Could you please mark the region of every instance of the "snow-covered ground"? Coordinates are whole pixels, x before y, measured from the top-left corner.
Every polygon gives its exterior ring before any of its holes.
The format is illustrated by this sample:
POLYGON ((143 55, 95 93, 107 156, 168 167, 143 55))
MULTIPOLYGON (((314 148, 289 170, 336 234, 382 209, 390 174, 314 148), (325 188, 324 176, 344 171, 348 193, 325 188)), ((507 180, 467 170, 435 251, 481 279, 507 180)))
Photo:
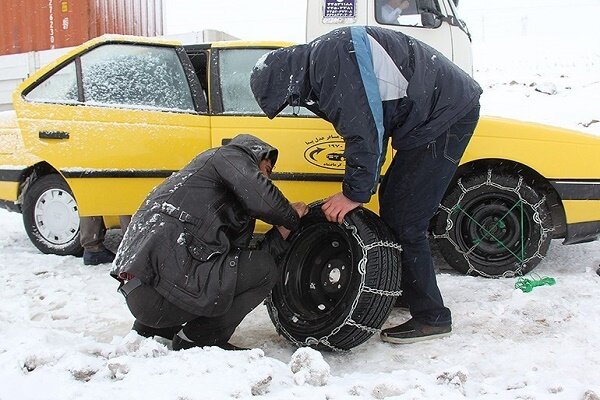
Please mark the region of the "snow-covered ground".
MULTIPOLYGON (((595 273, 600 261, 600 242, 568 246, 554 240, 548 256, 534 272, 557 279, 555 287, 540 287, 527 294, 514 289, 514 279, 490 280, 454 274, 438 255, 435 261, 440 268, 439 283, 454 320, 452 337, 409 345, 387 345, 375 337, 347 354, 319 353, 309 349, 298 350, 276 333, 262 305, 246 318, 231 342, 254 350, 229 353, 213 347, 176 352, 167 349, 168 342, 142 338, 128 331, 133 321, 121 295, 116 292, 116 283, 108 274, 109 266, 84 267, 81 259, 40 254, 29 241, 19 215, 0 209, 0 400, 25 399, 171 399, 175 400, 244 398, 256 396, 272 399, 381 399, 386 398, 409 399, 600 399, 600 277, 595 273)), ((530 35, 516 36, 502 42, 487 32, 486 41, 475 41, 475 74, 485 90, 482 113, 558 125, 600 136, 600 111, 600 34, 583 40, 547 40, 530 35)), ((386 326, 403 322, 409 315, 395 309, 386 326)), ((119 238, 113 231, 113 245, 119 238)))
MULTIPOLYGON (((447 338, 409 345, 387 345, 375 337, 347 354, 319 353, 309 349, 297 350, 276 334, 264 307, 259 307, 249 315, 231 341, 254 350, 241 352, 226 352, 216 348, 209 348, 172 352, 166 346, 169 342, 142 338, 129 331, 132 319, 121 295, 116 292, 116 283, 108 274, 109 266, 85 267, 80 259, 40 254, 29 241, 22 226, 20 215, 0 210, 0 263, 2 296, 0 306, 0 399, 192 399, 248 398, 258 394, 270 399, 381 399, 394 396, 399 399, 598 399, 593 393, 600 394, 600 310, 598 298, 600 279, 595 270, 600 262, 599 242, 565 247, 555 240, 549 256, 535 272, 556 278, 556 286, 537 288, 528 295, 514 289, 514 279, 492 280, 456 275, 436 257, 440 269, 439 284, 454 317, 453 335, 447 338)), ((409 315, 397 310, 390 315, 389 325, 403 322, 409 315)), ((113 244, 120 236, 112 231, 113 244)))

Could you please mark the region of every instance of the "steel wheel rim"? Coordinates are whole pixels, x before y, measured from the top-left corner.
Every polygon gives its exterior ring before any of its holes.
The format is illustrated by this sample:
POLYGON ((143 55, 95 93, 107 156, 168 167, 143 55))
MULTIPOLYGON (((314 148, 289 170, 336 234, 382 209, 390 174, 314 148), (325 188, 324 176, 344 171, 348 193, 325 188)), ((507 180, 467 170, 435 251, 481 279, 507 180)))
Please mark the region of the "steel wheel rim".
POLYGON ((521 209, 525 204, 518 205, 521 200, 516 196, 503 193, 490 193, 479 197, 468 202, 460 209, 456 221, 457 235, 457 241, 462 250, 468 253, 470 258, 482 264, 492 266, 496 264, 503 265, 508 261, 514 260, 519 261, 524 255, 524 249, 530 233, 533 222, 529 213, 525 208, 521 219, 521 209), (521 224, 523 231, 521 235, 521 224), (493 234, 493 238, 489 233, 493 234))
POLYGON ((302 236, 312 235, 311 240, 301 240, 299 245, 291 249, 284 273, 284 283, 288 292, 286 299, 292 313, 304 321, 315 323, 330 321, 347 310, 339 305, 347 299, 353 288, 353 277, 357 272, 353 267, 354 258, 352 254, 352 248, 347 235, 343 228, 332 224, 316 224, 302 232, 302 236), (290 265, 291 260, 295 261, 290 265))
POLYGON ((38 197, 34 207, 34 221, 37 231, 44 240, 54 245, 62 245, 70 242, 75 239, 79 231, 79 217, 77 204, 74 198, 68 191, 57 188, 53 188, 45 191, 38 197))

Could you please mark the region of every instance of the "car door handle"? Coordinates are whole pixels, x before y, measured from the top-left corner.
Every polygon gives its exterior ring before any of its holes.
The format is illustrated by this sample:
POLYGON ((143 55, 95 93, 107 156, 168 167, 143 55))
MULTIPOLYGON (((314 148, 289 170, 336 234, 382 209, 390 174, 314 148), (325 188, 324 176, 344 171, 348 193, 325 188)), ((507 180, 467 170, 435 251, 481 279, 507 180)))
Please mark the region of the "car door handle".
POLYGON ((39 131, 39 138, 42 139, 69 139, 70 136, 68 132, 62 131, 39 131))

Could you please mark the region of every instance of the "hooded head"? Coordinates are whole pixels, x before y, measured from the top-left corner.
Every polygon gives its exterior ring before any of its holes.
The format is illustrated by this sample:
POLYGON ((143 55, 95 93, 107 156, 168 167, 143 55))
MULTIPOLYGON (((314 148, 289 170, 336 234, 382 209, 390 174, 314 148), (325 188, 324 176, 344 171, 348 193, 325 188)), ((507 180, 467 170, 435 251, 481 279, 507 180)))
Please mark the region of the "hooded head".
POLYGON ((278 150, 267 143, 256 137, 248 134, 240 134, 233 138, 227 145, 230 146, 234 146, 240 148, 252 156, 255 160, 258 166, 262 160, 269 159, 273 167, 275 166, 278 156, 278 150))
POLYGON ((252 91, 257 102, 265 114, 271 119, 278 115, 286 106, 303 106, 310 83, 308 77, 310 45, 304 44, 271 51, 260 58, 252 71, 250 82, 252 91))

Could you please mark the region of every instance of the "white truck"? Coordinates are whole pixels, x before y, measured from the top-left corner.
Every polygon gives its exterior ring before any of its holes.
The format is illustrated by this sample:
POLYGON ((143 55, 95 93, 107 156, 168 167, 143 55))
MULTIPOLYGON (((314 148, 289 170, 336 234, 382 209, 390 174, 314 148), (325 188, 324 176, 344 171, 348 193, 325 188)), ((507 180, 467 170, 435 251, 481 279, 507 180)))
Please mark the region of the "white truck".
POLYGON ((465 23, 459 19, 457 11, 458 0, 308 0, 306 30, 306 39, 309 41, 336 28, 355 25, 377 26, 400 31, 426 43, 438 50, 468 73, 472 74, 472 63, 471 40, 470 35, 465 23))

